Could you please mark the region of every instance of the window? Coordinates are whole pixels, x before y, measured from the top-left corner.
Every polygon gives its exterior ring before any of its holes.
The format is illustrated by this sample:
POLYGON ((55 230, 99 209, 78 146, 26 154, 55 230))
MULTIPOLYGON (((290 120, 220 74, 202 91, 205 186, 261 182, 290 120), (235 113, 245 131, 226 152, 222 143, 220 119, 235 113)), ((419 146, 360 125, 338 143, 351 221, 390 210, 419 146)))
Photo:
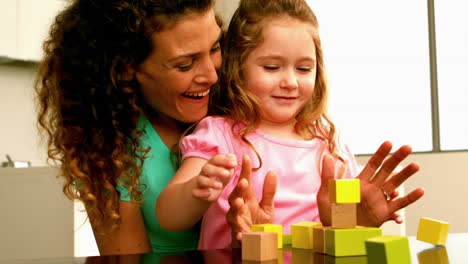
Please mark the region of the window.
POLYGON ((355 154, 372 154, 384 140, 392 141, 395 147, 410 143, 414 151, 432 151, 431 102, 427 7, 426 1, 408 1, 404 0, 384 1, 363 0, 349 1, 309 0, 309 4, 316 14, 320 25, 320 32, 331 91, 330 106, 330 113, 344 140, 351 148, 355 154))
POLYGON ((465 15, 468 10, 468 2, 456 0, 434 0, 437 55, 438 88, 439 102, 440 136, 441 150, 451 150, 468 149, 468 26, 468 17, 465 15))

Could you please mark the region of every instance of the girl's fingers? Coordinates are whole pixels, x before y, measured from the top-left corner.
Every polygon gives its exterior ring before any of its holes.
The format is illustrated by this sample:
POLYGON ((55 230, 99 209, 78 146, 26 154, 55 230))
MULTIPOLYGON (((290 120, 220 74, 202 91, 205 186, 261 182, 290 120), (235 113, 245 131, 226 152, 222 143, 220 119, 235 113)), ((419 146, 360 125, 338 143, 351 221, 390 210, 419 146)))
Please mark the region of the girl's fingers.
POLYGON ((335 162, 332 156, 327 154, 328 155, 324 155, 322 162, 322 168, 321 175, 322 185, 328 186, 328 181, 331 180, 335 179, 335 162))
POLYGON ((231 207, 234 207, 235 205, 236 200, 239 198, 244 197, 244 193, 245 193, 248 187, 248 184, 246 179, 239 179, 239 181, 236 186, 232 191, 228 198, 228 202, 231 207))
POLYGON ((399 192, 398 190, 394 190, 389 196, 390 196, 390 200, 393 200, 397 198, 398 196, 399 198, 399 192))
POLYGON ((210 177, 202 176, 204 175, 199 175, 197 179, 197 188, 195 189, 206 189, 210 188, 214 189, 219 190, 223 188, 223 183, 218 180, 218 179, 210 177))
POLYGON ((402 184, 411 176, 415 174, 418 170, 419 172, 420 166, 416 163, 411 163, 402 170, 393 176, 384 183, 382 187, 387 192, 385 193, 390 193, 395 190, 402 184))
POLYGON ((358 177, 360 180, 369 181, 374 175, 374 174, 379 167, 390 152, 392 148, 392 143, 389 141, 385 141, 371 157, 366 165, 358 177))
POLYGON ((224 167, 230 169, 230 168, 234 168, 238 165, 237 162, 236 156, 233 154, 220 154, 216 155, 207 162, 215 166, 217 166, 224 167))
POLYGON ((242 232, 237 232, 237 233, 236 237, 237 241, 241 241, 242 239, 242 232))
POLYGON ((379 170, 376 174, 371 180, 372 183, 378 186, 382 186, 385 181, 387 180, 388 176, 392 174, 396 167, 407 157, 411 154, 412 150, 410 146, 406 145, 405 145, 401 147, 386 160, 385 160, 383 164, 379 170))
POLYGON ((266 209, 267 207, 270 211, 274 209, 274 197, 276 193, 277 185, 277 176, 275 172, 271 171, 267 173, 267 174, 264 181, 262 199, 259 204, 261 208, 266 209))
POLYGON ((192 195, 197 198, 199 199, 206 200, 210 197, 211 193, 212 192, 208 189, 193 189, 192 191, 192 195))
POLYGON ((240 179, 246 179, 249 185, 251 184, 251 174, 252 168, 251 161, 248 155, 243 155, 241 172, 240 175, 240 179))
POLYGON ((398 213, 394 213, 390 216, 389 220, 393 220, 395 223, 400 224, 404 221, 403 220, 400 214, 398 213))
POLYGON ((424 190, 423 188, 419 188, 412 191, 412 192, 405 196, 401 197, 389 202, 388 207, 389 205, 389 211, 391 212, 395 212, 403 208, 404 208, 420 199, 424 194, 424 190))
POLYGON ((227 183, 231 178, 233 173, 233 170, 218 166, 215 165, 210 163, 206 163, 202 168, 200 174, 201 175, 211 178, 219 178, 223 183, 227 183))

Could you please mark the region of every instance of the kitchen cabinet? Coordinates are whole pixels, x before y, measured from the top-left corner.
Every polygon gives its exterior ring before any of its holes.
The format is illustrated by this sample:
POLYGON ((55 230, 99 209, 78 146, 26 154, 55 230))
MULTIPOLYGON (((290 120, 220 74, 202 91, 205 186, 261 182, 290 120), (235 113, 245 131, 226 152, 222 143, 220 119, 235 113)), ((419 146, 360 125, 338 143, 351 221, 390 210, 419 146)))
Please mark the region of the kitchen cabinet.
POLYGON ((0 57, 5 57, 11 59, 26 61, 38 61, 42 56, 42 44, 46 37, 50 26, 55 17, 67 2, 63 0, 2 0, 2 8, 0 11, 0 30, 2 33, 2 40, 0 43, 0 57))

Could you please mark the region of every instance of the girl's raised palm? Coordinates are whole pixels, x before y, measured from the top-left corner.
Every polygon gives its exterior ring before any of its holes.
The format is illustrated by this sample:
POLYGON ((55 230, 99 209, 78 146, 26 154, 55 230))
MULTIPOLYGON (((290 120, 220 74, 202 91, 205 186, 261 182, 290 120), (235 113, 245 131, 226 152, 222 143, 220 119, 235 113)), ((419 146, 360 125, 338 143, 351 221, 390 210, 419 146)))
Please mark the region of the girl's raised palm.
POLYGON ((228 199, 230 206, 230 208, 226 216, 226 219, 231 228, 232 234, 232 246, 236 248, 242 237, 242 233, 246 232, 250 232, 250 228, 252 224, 262 224, 273 223, 274 215, 274 196, 276 192, 277 182, 277 177, 274 172, 270 172, 266 175, 263 190, 262 199, 259 203, 254 193, 251 180, 251 162, 248 156, 244 155, 242 163, 242 170, 237 185, 231 193, 228 199))
MULTIPOLYGON (((399 172, 391 176, 396 167, 412 152, 411 147, 407 146, 403 146, 385 160, 392 148, 392 143, 386 140, 379 148, 371 158, 357 178, 361 181, 361 202, 357 207, 357 223, 362 226, 380 226, 388 220, 392 220, 398 223, 403 222, 397 211, 413 203, 419 199, 424 195, 424 190, 420 188, 414 190, 406 196, 398 197, 398 193, 396 190, 400 185, 419 170, 419 166, 415 163, 411 163, 399 172)), ((331 225, 331 205, 329 199, 328 181, 335 178, 335 167, 333 158, 329 155, 326 155, 323 160, 322 167, 322 184, 317 195, 317 200, 319 204, 319 211, 321 220, 324 225, 331 225)))

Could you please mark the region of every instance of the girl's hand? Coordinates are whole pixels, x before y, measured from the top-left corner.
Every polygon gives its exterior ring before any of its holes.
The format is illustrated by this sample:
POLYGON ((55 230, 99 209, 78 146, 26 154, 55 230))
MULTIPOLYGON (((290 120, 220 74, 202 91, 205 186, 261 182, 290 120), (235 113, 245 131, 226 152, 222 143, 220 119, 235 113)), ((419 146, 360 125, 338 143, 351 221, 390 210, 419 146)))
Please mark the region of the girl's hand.
POLYGON ((246 232, 250 232, 250 228, 252 224, 260 224, 273 223, 274 215, 274 196, 276 192, 277 184, 277 177, 274 172, 270 172, 266 175, 263 187, 263 192, 262 199, 259 203, 253 191, 251 179, 251 162, 248 156, 246 155, 243 157, 242 168, 238 183, 231 193, 228 199, 230 206, 230 208, 226 216, 226 219, 231 228, 232 238, 232 247, 238 247, 242 237, 242 233, 246 232))
POLYGON ((192 195, 197 198, 207 202, 212 202, 217 200, 226 185, 231 179, 233 175, 234 169, 237 165, 236 157, 232 154, 225 155, 217 155, 210 159, 202 168, 199 175, 196 176, 196 186, 192 191, 192 195))
MULTIPOLYGON (((408 206, 421 198, 424 194, 424 190, 420 188, 414 190, 405 196, 399 198, 396 189, 405 181, 419 170, 419 166, 415 163, 409 164, 401 171, 390 177, 394 170, 412 151, 410 146, 403 146, 385 160, 392 148, 391 142, 385 141, 370 159, 358 177, 361 183, 361 202, 357 207, 357 224, 364 226, 380 226, 387 221, 392 220, 399 224, 403 222, 397 211, 408 206)), ((330 204, 328 196, 328 181, 334 178, 334 170, 335 168, 333 158, 327 156, 323 158, 322 171, 322 185, 317 197, 319 204, 320 217, 324 225, 331 225, 331 215, 330 204)))

